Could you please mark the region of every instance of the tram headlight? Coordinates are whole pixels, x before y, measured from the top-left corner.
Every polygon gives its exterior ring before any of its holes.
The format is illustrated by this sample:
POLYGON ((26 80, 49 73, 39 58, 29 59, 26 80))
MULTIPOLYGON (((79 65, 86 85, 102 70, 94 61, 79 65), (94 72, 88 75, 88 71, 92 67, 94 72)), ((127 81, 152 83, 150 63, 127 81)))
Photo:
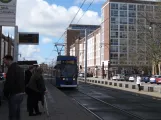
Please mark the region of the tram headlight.
POLYGON ((74 77, 73 80, 76 80, 74 77))
POLYGON ((66 80, 64 77, 63 80, 66 80))

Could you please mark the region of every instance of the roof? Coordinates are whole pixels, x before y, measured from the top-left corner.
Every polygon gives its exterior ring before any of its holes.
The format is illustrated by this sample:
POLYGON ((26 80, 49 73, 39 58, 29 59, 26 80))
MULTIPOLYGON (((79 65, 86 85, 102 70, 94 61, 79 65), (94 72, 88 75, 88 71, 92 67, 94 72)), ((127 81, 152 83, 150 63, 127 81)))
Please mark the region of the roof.
POLYGON ((160 5, 161 1, 157 0, 106 0, 106 2, 101 6, 103 7, 109 2, 121 2, 132 3, 136 3, 149 4, 155 4, 159 3, 160 5))
POLYGON ((57 56, 57 61, 62 60, 76 60, 78 59, 74 56, 57 56))
POLYGON ((34 65, 38 64, 36 60, 34 61, 18 61, 18 64, 21 65, 34 65))

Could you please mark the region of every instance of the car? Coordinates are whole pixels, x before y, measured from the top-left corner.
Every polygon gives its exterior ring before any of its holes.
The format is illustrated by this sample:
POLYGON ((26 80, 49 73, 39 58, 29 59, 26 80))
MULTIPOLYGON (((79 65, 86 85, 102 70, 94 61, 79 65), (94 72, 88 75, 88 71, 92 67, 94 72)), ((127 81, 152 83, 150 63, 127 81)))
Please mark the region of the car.
POLYGON ((156 78, 156 82, 157 84, 161 84, 161 76, 158 76, 158 78, 156 78))
POLYGON ((125 76, 121 74, 117 74, 113 76, 112 79, 113 80, 124 81, 126 79, 124 78, 125 76))
POLYGON ((84 77, 84 73, 79 73, 78 77, 79 76, 80 77, 84 77))
POLYGON ((134 75, 133 75, 129 77, 129 81, 132 82, 134 82, 136 79, 134 75))
POLYGON ((160 78, 161 76, 161 75, 152 75, 154 76, 150 77, 150 82, 151 84, 156 83, 156 78, 160 78))
POLYGON ((147 75, 142 77, 142 82, 148 83, 149 81, 150 83, 150 79, 151 75, 147 75))

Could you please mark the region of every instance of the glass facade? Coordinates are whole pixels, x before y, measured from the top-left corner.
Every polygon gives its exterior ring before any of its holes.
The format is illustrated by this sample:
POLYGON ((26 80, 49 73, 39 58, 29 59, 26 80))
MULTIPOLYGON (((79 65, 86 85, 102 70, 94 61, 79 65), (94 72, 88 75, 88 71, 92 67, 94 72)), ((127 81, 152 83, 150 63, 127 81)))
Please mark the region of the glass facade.
MULTIPOLYGON (((157 18, 158 14, 160 17, 158 10, 157 6, 147 4, 131 3, 111 2, 110 5, 110 59, 112 64, 117 64, 121 63, 126 64, 130 64, 132 63, 130 59, 130 54, 132 51, 136 51, 139 44, 143 44, 143 42, 137 37, 140 36, 139 34, 143 35, 141 37, 145 39, 146 39, 145 35, 140 33, 144 32, 143 31, 143 27, 146 27, 147 23, 147 22, 144 16, 145 16, 145 14, 149 17, 153 18, 157 18), (117 62, 115 61, 118 60, 117 62)), ((141 59, 145 61, 147 59, 141 59)))

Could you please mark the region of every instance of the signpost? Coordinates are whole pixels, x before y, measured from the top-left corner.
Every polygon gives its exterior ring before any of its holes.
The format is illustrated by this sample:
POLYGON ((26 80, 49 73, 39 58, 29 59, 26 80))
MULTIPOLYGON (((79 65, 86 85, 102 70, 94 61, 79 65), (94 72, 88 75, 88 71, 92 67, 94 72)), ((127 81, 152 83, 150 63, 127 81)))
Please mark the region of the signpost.
POLYGON ((38 45, 39 41, 39 33, 35 33, 25 32, 19 32, 19 44, 31 44, 38 45))
POLYGON ((16 22, 16 6, 17 0, 0 0, 0 18, 1 16, 0 22, 0 26, 15 26, 16 22))

